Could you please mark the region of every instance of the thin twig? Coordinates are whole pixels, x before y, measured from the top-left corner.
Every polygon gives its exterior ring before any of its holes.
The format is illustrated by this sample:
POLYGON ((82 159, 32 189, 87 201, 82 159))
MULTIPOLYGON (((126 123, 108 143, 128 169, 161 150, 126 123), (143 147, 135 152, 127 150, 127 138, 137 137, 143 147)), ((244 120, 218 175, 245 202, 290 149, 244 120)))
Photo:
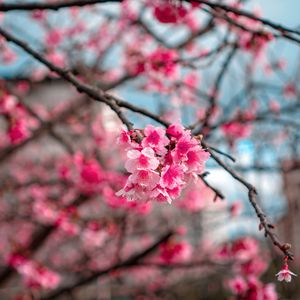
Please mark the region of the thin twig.
POLYGON ((102 3, 113 2, 117 2, 119 3, 123 1, 121 0, 71 0, 67 1, 63 0, 59 0, 55 2, 48 2, 44 3, 40 2, 10 3, 1 3, 0 6, 0 11, 7 12, 7 11, 20 10, 26 11, 39 10, 58 10, 64 8, 77 7, 81 7, 89 5, 93 5, 102 3))
POLYGON ((221 84, 225 74, 229 67, 232 60, 236 53, 238 49, 238 48, 237 44, 235 44, 225 59, 223 64, 217 77, 213 88, 212 93, 209 99, 209 106, 205 114, 204 119, 202 122, 201 128, 198 130, 196 130, 194 134, 196 135, 198 134, 208 127, 209 123, 217 104, 217 99, 218 95, 216 94, 219 90, 221 84))
POLYGON ((159 245, 165 242, 174 234, 173 231, 169 231, 163 235, 159 238, 152 244, 142 251, 130 257, 122 262, 117 263, 103 270, 96 272, 91 275, 79 280, 76 282, 66 287, 64 287, 44 297, 41 297, 41 300, 47 300, 54 299, 68 292, 73 290, 78 287, 85 285, 101 277, 108 275, 110 272, 121 269, 133 267, 143 259, 156 250, 159 245))
MULTIPOLYGON (((274 225, 269 222, 264 212, 257 202, 257 192, 256 188, 242 177, 230 167, 226 164, 217 156, 210 150, 206 150, 210 153, 212 158, 225 170, 234 178, 242 184, 248 189, 248 197, 250 202, 256 213, 256 214, 260 221, 260 228, 264 228, 265 236, 269 236, 275 246, 279 248, 284 254, 286 256, 291 260, 293 260, 294 255, 289 251, 286 243, 281 242, 273 231, 274 225)), ((202 140, 202 146, 207 147, 206 143, 202 140)))

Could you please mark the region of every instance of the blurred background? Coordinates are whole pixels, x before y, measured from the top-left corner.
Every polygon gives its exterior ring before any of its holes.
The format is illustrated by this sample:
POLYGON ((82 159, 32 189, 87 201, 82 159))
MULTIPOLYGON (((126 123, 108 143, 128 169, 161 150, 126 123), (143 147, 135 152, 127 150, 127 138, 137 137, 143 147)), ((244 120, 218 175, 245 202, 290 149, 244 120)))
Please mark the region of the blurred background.
MULTIPOLYGON (((274 282, 283 262, 282 255, 263 234, 245 188, 212 160, 207 162, 206 177, 209 185, 221 191, 225 200, 219 198, 203 183, 198 183, 172 206, 164 203, 125 204, 114 195, 122 186, 127 175, 124 169, 124 150, 115 143, 122 126, 115 114, 104 105, 90 100, 17 46, 0 39, 0 123, 1 133, 0 144, 1 246, 0 299, 238 299, 251 300, 300 299, 299 280, 296 276, 290 284, 274 282), (177 235, 172 244, 180 244, 179 258, 165 265, 161 261, 164 249, 154 253, 144 265, 128 271, 111 270, 103 278, 75 288, 76 284, 113 264, 124 261, 169 228, 176 228, 177 235), (249 275, 260 277, 262 282, 253 284, 258 291, 270 282, 279 295, 236 293, 229 281, 240 274, 240 266, 229 259, 237 259, 234 255, 219 264, 218 258, 225 244, 231 244, 247 237, 253 238, 253 242, 246 241, 241 248, 248 256, 251 251, 264 262, 251 266, 262 271, 250 271, 245 280, 249 284, 249 275), (47 273, 49 286, 30 276, 37 263, 41 269, 39 274, 47 273), (74 284, 72 290, 55 296, 55 292, 74 284), (33 261, 28 270, 20 267, 27 258, 33 261), (261 250, 255 250, 254 243, 261 243, 261 250), (90 175, 82 175, 86 167, 90 175)), ((225 156, 219 156, 256 187, 259 193, 259 201, 281 240, 291 244, 295 259, 290 265, 293 272, 300 274, 300 226, 299 203, 300 181, 299 132, 300 120, 299 67, 299 43, 284 38, 275 30, 267 28, 275 37, 265 45, 255 39, 255 34, 246 35, 244 30, 226 21, 219 12, 207 7, 194 9, 174 24, 158 21, 152 1, 125 1, 49 11, 45 10, 0 12, 0 26, 27 43, 55 65, 70 70, 85 82, 109 92, 170 122, 180 121, 195 132, 200 130, 210 145, 234 157, 236 162, 225 156), (177 58, 172 75, 159 70, 169 55, 177 58), (166 53, 156 70, 151 64, 157 49, 166 53), (217 103, 211 111, 206 126, 202 126, 213 99, 217 103), (230 60, 219 83, 220 72, 230 60)), ((287 27, 299 30, 299 0, 276 0, 250 1, 215 1, 240 8, 287 27)), ((160 125, 153 119, 124 108, 124 113, 136 128, 144 128, 147 124, 160 125)), ((261 25, 242 17, 228 16, 249 29, 261 30, 261 25)), ((7 0, 2 3, 27 3, 7 0)))

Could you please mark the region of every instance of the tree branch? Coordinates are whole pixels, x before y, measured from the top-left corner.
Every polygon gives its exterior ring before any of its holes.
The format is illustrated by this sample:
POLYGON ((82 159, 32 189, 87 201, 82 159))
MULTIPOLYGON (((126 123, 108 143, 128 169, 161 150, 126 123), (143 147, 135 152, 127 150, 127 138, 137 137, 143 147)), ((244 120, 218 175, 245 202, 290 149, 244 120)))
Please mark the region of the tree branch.
POLYGON ((212 93, 209 99, 209 106, 207 110, 206 111, 205 116, 200 129, 196 131, 195 130, 195 135, 199 134, 201 132, 209 126, 209 122, 211 117, 212 117, 217 104, 217 99, 218 95, 215 93, 219 92, 220 86, 224 77, 225 74, 228 69, 233 58, 237 52, 239 46, 235 45, 233 47, 226 57, 218 75, 215 82, 212 93))
POLYGON ((0 11, 6 12, 9 11, 17 10, 30 11, 38 9, 41 10, 58 10, 62 8, 67 8, 76 6, 78 7, 82 7, 84 6, 97 4, 111 2, 115 2, 119 3, 123 1, 121 0, 67 0, 69 1, 63 0, 58 0, 60 1, 44 3, 38 2, 16 3, 1 3, 0 6, 0 11))
POLYGON ((253 14, 243 10, 235 8, 234 7, 223 4, 212 2, 204 0, 195 0, 195 1, 203 4, 215 10, 220 9, 230 13, 233 13, 240 16, 244 16, 250 19, 261 22, 261 23, 274 29, 280 32, 287 38, 288 38, 290 37, 284 34, 288 32, 300 36, 300 32, 296 30, 292 29, 289 28, 282 25, 260 17, 258 17, 253 14))
POLYGON ((119 118, 126 126, 129 130, 133 129, 133 125, 125 116, 120 108, 123 107, 139 113, 148 117, 152 118, 160 123, 166 124, 160 117, 144 109, 135 106, 119 98, 107 93, 103 90, 84 83, 77 78, 72 72, 68 71, 56 66, 46 59, 40 54, 28 45, 28 44, 9 33, 0 26, 0 34, 8 41, 12 42, 17 45, 30 55, 47 67, 51 70, 70 83, 76 88, 79 93, 84 93, 94 100, 101 102, 107 105, 116 113, 119 118))
POLYGON ((96 272, 91 275, 84 278, 80 279, 76 282, 66 287, 64 287, 46 296, 41 298, 41 300, 47 300, 54 299, 58 297, 63 294, 67 293, 73 290, 78 287, 85 285, 91 282, 100 277, 106 276, 111 272, 116 270, 125 268, 134 267, 138 263, 144 258, 153 252, 161 243, 165 242, 174 234, 173 231, 169 231, 159 238, 152 244, 144 250, 130 257, 122 262, 118 263, 103 270, 96 272))
MULTIPOLYGON (((211 154, 211 156, 217 163, 219 165, 226 171, 235 179, 245 186, 248 190, 248 198, 251 204, 254 209, 256 214, 260 221, 260 228, 264 228, 265 236, 269 236, 274 245, 280 249, 284 254, 286 256, 292 261, 294 256, 289 250, 289 248, 286 243, 281 242, 273 231, 274 225, 269 222, 265 214, 262 209, 257 202, 257 191, 255 187, 243 178, 230 167, 226 164, 217 156, 210 150, 206 150, 211 154)), ((202 141, 202 146, 207 147, 205 142, 202 141)))
MULTIPOLYGON (((55 231, 56 227, 55 225, 49 225, 47 226, 43 225, 38 228, 33 234, 33 235, 31 239, 31 243, 25 248, 18 249, 18 253, 23 254, 21 253, 28 252, 32 255, 35 252, 41 247, 51 234, 55 231)), ((0 274, 0 283, 2 284, 11 278, 15 271, 15 269, 9 266, 8 265, 0 274)), ((79 206, 87 200, 87 196, 83 195, 79 195, 71 204, 65 207, 66 208, 74 206, 79 206)))
POLYGON ((0 152, 0 163, 4 162, 6 159, 15 153, 20 149, 32 141, 36 139, 46 132, 48 132, 54 125, 54 124, 66 119, 68 116, 72 115, 75 111, 81 107, 86 103, 86 99, 80 99, 82 100, 76 102, 76 103, 72 104, 66 109, 60 113, 55 116, 52 120, 48 121, 42 123, 40 127, 36 129, 32 132, 31 133, 30 137, 15 145, 12 145, 6 148, 0 152))

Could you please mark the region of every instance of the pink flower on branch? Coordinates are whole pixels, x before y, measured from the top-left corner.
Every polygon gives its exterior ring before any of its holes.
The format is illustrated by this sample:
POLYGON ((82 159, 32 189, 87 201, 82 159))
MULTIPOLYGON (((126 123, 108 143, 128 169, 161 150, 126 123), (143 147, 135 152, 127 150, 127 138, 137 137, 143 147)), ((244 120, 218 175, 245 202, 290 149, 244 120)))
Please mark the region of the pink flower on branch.
POLYGON ((192 252, 192 248, 190 244, 185 241, 179 241, 171 240, 167 242, 160 245, 160 258, 161 262, 165 264, 180 263, 187 261, 191 256, 192 252))
POLYGON ((289 265, 288 267, 287 260, 289 258, 285 258, 285 262, 283 266, 280 271, 276 274, 278 281, 283 281, 290 282, 292 278, 292 276, 297 276, 297 275, 289 270, 289 265))
POLYGON ((162 187, 169 188, 167 189, 172 189, 183 184, 184 184, 183 178, 184 172, 182 166, 172 164, 174 165, 170 165, 163 168, 161 174, 161 180, 160 182, 162 187))
POLYGON ((16 269, 23 279, 28 287, 42 288, 47 289, 55 289, 59 284, 62 278, 58 274, 50 270, 46 267, 35 261, 31 260, 24 256, 16 253, 12 253, 8 258, 7 261, 10 266, 16 269))
POLYGON ((150 170, 143 170, 143 169, 136 172, 135 172, 129 177, 128 181, 134 184, 136 184, 147 189, 151 189, 155 187, 159 181, 159 177, 160 178, 158 173, 150 170))
POLYGON ((27 128, 26 123, 24 120, 20 120, 15 122, 10 126, 10 127, 7 133, 10 143, 14 145, 19 143, 26 139, 30 134, 30 133, 27 128))
POLYGON ((127 160, 125 164, 125 168, 130 174, 124 187, 116 195, 120 197, 125 197, 129 200, 140 201, 145 202, 149 200, 154 200, 160 202, 166 202, 170 203, 180 196, 181 192, 188 184, 191 178, 197 178, 197 175, 203 172, 205 163, 209 157, 209 153, 202 148, 198 139, 191 136, 191 132, 185 129, 179 124, 174 124, 169 126, 166 130, 161 127, 155 127, 149 124, 144 130, 124 132, 123 130, 119 139, 120 144, 128 146, 127 150, 127 160))
POLYGON ((141 152, 137 150, 132 150, 128 151, 127 155, 128 159, 124 167, 128 170, 127 171, 132 173, 136 170, 141 169, 147 169, 154 170, 158 167, 159 163, 158 159, 156 157, 155 159, 155 154, 152 148, 148 147, 145 147, 141 152))
POLYGON ((164 23, 176 23, 187 15, 187 11, 185 7, 181 4, 177 5, 175 5, 170 2, 165 1, 161 1, 158 5, 154 7, 153 13, 155 17, 159 22, 164 23))
POLYGON ((177 60, 179 59, 178 53, 174 50, 167 49, 161 48, 157 48, 156 50, 149 55, 148 59, 149 61, 149 65, 148 65, 150 70, 156 73, 161 73, 166 76, 175 76, 178 72, 177 60))
POLYGON ((199 2, 193 1, 189 1, 192 2, 188 4, 181 1, 159 0, 155 0, 157 1, 149 1, 149 6, 153 6, 153 14, 156 19, 161 23, 178 23, 184 21, 187 16, 196 8, 200 6, 199 2))
POLYGON ((156 129, 153 125, 148 125, 144 130, 145 137, 142 142, 142 146, 145 147, 152 147, 157 153, 161 152, 162 154, 166 151, 165 146, 169 144, 169 140, 166 136, 166 132, 165 131, 162 127, 157 127, 156 129))

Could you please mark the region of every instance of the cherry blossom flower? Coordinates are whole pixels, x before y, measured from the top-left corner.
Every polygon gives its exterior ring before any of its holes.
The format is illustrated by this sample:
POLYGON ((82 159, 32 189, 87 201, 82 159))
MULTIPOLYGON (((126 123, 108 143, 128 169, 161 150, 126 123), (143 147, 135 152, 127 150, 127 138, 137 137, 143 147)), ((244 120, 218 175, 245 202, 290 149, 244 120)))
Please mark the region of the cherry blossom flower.
POLYGON ((185 132, 183 136, 179 139, 173 152, 172 151, 174 160, 176 161, 180 161, 182 160, 187 161, 188 159, 187 155, 188 153, 193 147, 198 145, 198 141, 195 141, 197 140, 191 138, 190 132, 185 132))
POLYGON ((30 133, 27 128, 25 120, 20 120, 15 122, 10 126, 10 127, 7 134, 12 145, 13 144, 17 144, 21 142, 27 138, 30 134, 30 133))
POLYGON ((263 273, 264 273, 267 267, 266 259, 261 257, 258 255, 252 255, 254 256, 247 261, 242 263, 238 268, 239 272, 244 275, 247 276, 253 275, 255 276, 259 276, 263 273))
POLYGON ((286 261, 285 263, 280 271, 276 274, 278 281, 283 281, 290 282, 292 278, 292 276, 297 276, 296 274, 290 271, 288 265, 286 261))
POLYGON ((179 139, 183 136, 184 132, 184 128, 181 124, 177 123, 170 125, 167 129, 166 133, 170 136, 178 140, 179 139))
POLYGON ((17 104, 17 99, 15 96, 7 94, 4 94, 0 96, 0 114, 7 114, 13 112, 17 104))
POLYGON ((56 220, 58 217, 58 212, 52 207, 50 202, 49 201, 37 200, 34 203, 33 208, 33 212, 37 219, 38 220, 43 223, 46 224, 54 224, 56 220))
POLYGON ((241 139, 249 137, 251 133, 252 128, 251 125, 245 124, 240 122, 236 122, 232 121, 234 122, 229 122, 221 126, 221 129, 226 136, 228 136, 228 138, 236 140, 237 139, 241 139))
POLYGON ((96 159, 84 157, 82 153, 78 152, 72 157, 72 161, 74 164, 77 171, 71 174, 66 166, 60 166, 60 172, 63 178, 67 179, 71 176, 74 181, 78 183, 79 188, 82 193, 89 195, 101 188, 101 184, 104 180, 104 174, 102 169, 99 163, 96 159))
POLYGON ((49 46, 53 47, 57 47, 61 42, 63 38, 63 32, 61 30, 57 29, 52 29, 54 30, 49 31, 46 36, 45 39, 45 43, 49 46))
POLYGON ((162 23, 175 23, 186 16, 187 12, 186 8, 181 4, 175 5, 167 1, 159 1, 159 2, 154 8, 153 14, 158 21, 162 23))
POLYGON ((61 280, 60 276, 56 273, 48 269, 40 264, 25 257, 19 254, 11 254, 8 259, 8 264, 15 269, 22 275, 25 282, 27 286, 32 287, 42 287, 48 289, 53 289, 57 287, 61 280))
POLYGON ((156 186, 160 179, 160 177, 158 173, 154 171, 141 169, 142 170, 138 170, 131 175, 128 179, 128 182, 133 184, 137 184, 140 186, 145 188, 146 189, 150 189, 150 190, 156 186))
POLYGON ((96 222, 90 222, 87 227, 87 228, 83 230, 81 237, 83 241, 84 247, 88 249, 93 249, 97 247, 101 247, 109 236, 107 231, 103 228, 96 222))
POLYGON ((160 245, 160 259, 163 263, 168 264, 177 263, 186 261, 190 258, 192 253, 192 246, 185 241, 181 241, 179 242, 173 240, 169 240, 169 241, 160 245))
POLYGON ((200 174, 204 171, 205 163, 208 159, 210 156, 208 152, 207 152, 203 149, 197 146, 193 147, 188 151, 186 156, 187 158, 184 164, 187 168, 187 173, 195 173, 200 174))
POLYGON ((268 284, 264 286, 263 291, 263 299, 266 300, 277 300, 278 298, 275 288, 274 284, 268 284))
POLYGON ((87 161, 89 162, 85 162, 81 167, 80 176, 83 182, 84 182, 87 184, 98 184, 101 182, 102 178, 102 172, 97 162, 93 161, 87 161))
POLYGON ((284 86, 283 91, 283 95, 286 99, 290 99, 296 96, 297 94, 297 90, 296 86, 293 82, 289 82, 291 83, 288 83, 284 86))
POLYGON ((177 23, 185 19, 193 9, 198 7, 201 5, 195 1, 191 1, 191 3, 189 4, 184 4, 180 1, 161 0, 157 0, 155 1, 149 1, 149 5, 153 7, 153 14, 158 21, 162 23, 177 23))
POLYGON ((161 153, 162 154, 166 151, 165 146, 169 143, 169 139, 166 137, 166 133, 164 129, 160 127, 155 128, 154 126, 150 125, 148 125, 144 130, 145 137, 142 142, 142 146, 145 147, 150 147, 154 149, 157 153, 161 153))
POLYGON ((47 289, 55 289, 58 285, 61 279, 59 275, 58 274, 53 272, 42 266, 40 266, 33 262, 29 261, 28 262, 22 265, 18 268, 19 273, 23 275, 26 283, 29 286, 36 286, 36 287, 40 286, 47 289))
POLYGON ((161 174, 161 178, 160 185, 165 188, 172 189, 183 184, 184 183, 183 178, 184 171, 183 170, 182 166, 176 165, 171 165, 163 168, 161 174))
POLYGON ((242 277, 238 276, 234 278, 230 280, 229 279, 228 285, 230 289, 231 289, 234 294, 244 294, 247 289, 247 284, 245 280, 242 277))
MULTIPOLYGON (((66 59, 66 58, 62 52, 54 51, 52 51, 46 56, 48 60, 57 66, 63 68, 65 67, 66 59)), ((50 73, 54 76, 57 76, 54 72, 50 73)))
POLYGON ((155 154, 153 150, 149 147, 145 147, 141 152, 137 150, 132 150, 128 151, 127 155, 128 159, 125 165, 125 169, 126 168, 128 172, 134 172, 135 170, 146 169, 154 170, 158 167, 159 163, 158 159, 156 157, 155 159, 155 154))
POLYGON ((150 70, 156 73, 160 73, 166 76, 177 76, 178 70, 176 61, 178 58, 178 53, 174 50, 167 49, 161 48, 159 48, 150 54, 147 60, 149 62, 148 67, 149 65, 150 70))
POLYGON ((250 237, 246 237, 236 240, 232 246, 232 255, 237 259, 241 261, 246 261, 253 257, 257 254, 259 250, 259 246, 257 241, 254 239, 250 237))
POLYGON ((191 178, 196 178, 198 174, 203 172, 205 163, 210 154, 201 148, 198 138, 192 137, 190 130, 184 130, 183 126, 178 123, 169 126, 166 130, 161 127, 156 127, 149 125, 143 130, 139 130, 139 135, 142 139, 138 144, 137 132, 133 131, 126 132, 122 131, 118 141, 123 145, 129 146, 125 150, 127 153, 127 160, 125 164, 125 168, 130 174, 123 189, 115 194, 119 197, 125 197, 129 200, 140 201, 145 201, 154 200, 160 202, 166 202, 170 203, 180 196, 182 189, 186 187, 191 178))

